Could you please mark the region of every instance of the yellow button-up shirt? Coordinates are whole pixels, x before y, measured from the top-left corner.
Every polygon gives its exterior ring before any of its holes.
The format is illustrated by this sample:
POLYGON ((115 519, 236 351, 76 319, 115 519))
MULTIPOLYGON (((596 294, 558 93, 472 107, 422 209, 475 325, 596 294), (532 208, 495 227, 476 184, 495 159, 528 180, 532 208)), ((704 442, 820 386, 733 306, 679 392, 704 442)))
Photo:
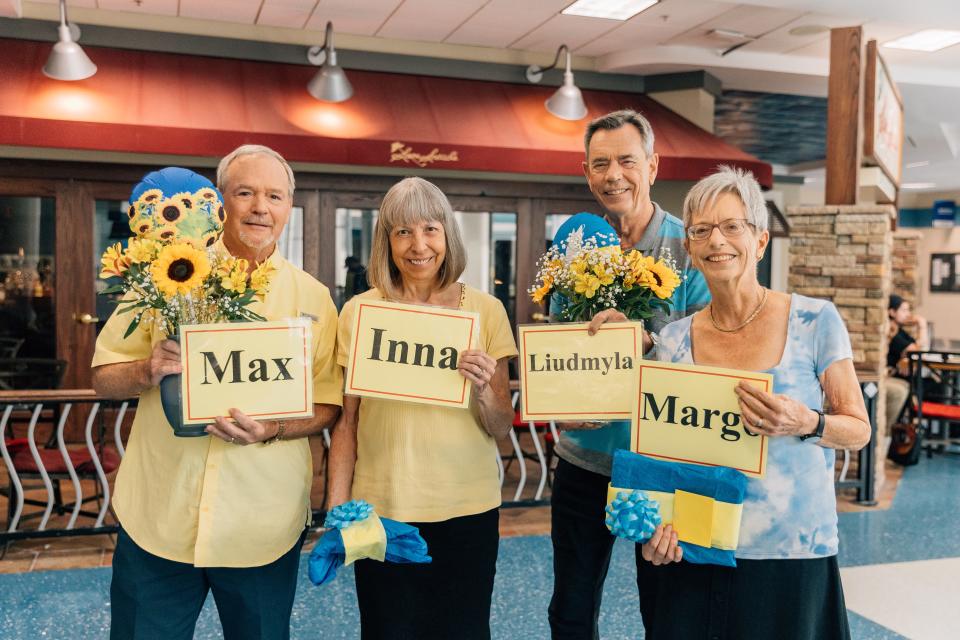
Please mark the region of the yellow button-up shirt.
MULTIPOLYGON (((293 547, 311 517, 310 494, 313 473, 308 438, 237 447, 214 437, 175 437, 163 414, 158 387, 142 392, 123 461, 116 479, 113 506, 123 528, 140 547, 156 556, 201 567, 254 567, 271 563, 293 547)), ((342 405, 342 373, 335 356, 337 312, 326 287, 287 261, 275 251, 271 259, 277 269, 264 301, 254 303, 253 310, 270 320, 308 316, 313 318, 313 399, 318 404, 342 405)), ((92 366, 146 359, 162 336, 145 320, 129 338, 122 338, 132 315, 114 313, 98 337, 92 366)))

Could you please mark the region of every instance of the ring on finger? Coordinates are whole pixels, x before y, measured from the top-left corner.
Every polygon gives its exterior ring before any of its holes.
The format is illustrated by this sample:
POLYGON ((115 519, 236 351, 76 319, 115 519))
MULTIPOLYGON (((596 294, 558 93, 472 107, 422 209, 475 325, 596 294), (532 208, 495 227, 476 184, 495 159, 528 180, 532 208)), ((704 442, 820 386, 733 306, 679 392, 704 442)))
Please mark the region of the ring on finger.
POLYGON ((236 442, 236 438, 232 436, 231 436, 228 442, 231 444, 235 444, 236 442))
POLYGON ((756 426, 756 428, 761 429, 763 428, 763 419, 761 418, 759 418, 755 424, 756 426))

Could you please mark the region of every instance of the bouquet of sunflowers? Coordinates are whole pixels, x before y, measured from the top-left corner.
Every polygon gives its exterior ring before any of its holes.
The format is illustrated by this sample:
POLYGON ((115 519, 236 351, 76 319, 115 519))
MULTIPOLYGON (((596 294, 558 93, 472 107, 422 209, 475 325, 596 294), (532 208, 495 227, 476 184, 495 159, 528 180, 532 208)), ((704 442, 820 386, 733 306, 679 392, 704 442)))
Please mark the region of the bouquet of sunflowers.
POLYGON ((225 218, 219 193, 208 180, 186 169, 168 168, 149 174, 134 190, 128 212, 130 227, 136 236, 130 238, 125 249, 120 242, 107 248, 101 259, 100 279, 120 279, 101 294, 124 294, 117 309, 121 313, 134 313, 124 337, 133 333, 144 319, 149 318, 165 335, 175 335, 182 324, 265 320, 249 308, 254 299, 263 299, 275 269, 268 260, 248 274, 248 260, 234 257, 216 246, 225 218))
POLYGON ((656 259, 635 250, 622 251, 616 231, 599 217, 585 213, 576 215, 561 227, 555 242, 539 261, 535 284, 529 291, 533 302, 542 303, 547 296, 559 294, 565 301, 558 312, 562 321, 587 321, 600 311, 611 308, 617 309, 633 320, 648 320, 656 310, 669 311, 672 293, 681 282, 677 267, 668 252, 656 259))

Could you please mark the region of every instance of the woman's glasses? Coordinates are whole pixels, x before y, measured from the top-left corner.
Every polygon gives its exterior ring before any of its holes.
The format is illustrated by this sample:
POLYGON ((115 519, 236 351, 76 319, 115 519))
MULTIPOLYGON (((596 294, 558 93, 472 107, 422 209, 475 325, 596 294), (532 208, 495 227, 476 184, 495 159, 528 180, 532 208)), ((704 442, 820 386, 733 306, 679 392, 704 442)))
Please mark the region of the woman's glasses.
POLYGON ((705 223, 692 225, 686 228, 686 233, 688 238, 693 241, 704 241, 710 237, 714 228, 719 228, 724 237, 731 238, 740 236, 744 233, 748 226, 755 229, 756 226, 744 219, 731 218, 716 224, 705 223))

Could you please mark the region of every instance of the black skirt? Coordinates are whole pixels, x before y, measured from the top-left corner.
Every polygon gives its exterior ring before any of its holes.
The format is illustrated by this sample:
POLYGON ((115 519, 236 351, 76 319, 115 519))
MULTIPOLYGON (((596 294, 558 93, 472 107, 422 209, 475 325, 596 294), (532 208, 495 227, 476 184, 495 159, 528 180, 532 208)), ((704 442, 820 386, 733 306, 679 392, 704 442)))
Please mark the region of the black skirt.
POLYGON ((363 640, 490 640, 490 612, 499 542, 499 508, 484 513, 429 523, 409 523, 417 528, 427 544, 432 563, 426 564, 399 564, 369 560, 355 562, 355 576, 363 640))
POLYGON ((789 560, 737 560, 737 568, 685 563, 656 566, 644 560, 637 563, 641 613, 648 640, 849 640, 850 636, 847 614, 836 556, 825 558, 789 560))

